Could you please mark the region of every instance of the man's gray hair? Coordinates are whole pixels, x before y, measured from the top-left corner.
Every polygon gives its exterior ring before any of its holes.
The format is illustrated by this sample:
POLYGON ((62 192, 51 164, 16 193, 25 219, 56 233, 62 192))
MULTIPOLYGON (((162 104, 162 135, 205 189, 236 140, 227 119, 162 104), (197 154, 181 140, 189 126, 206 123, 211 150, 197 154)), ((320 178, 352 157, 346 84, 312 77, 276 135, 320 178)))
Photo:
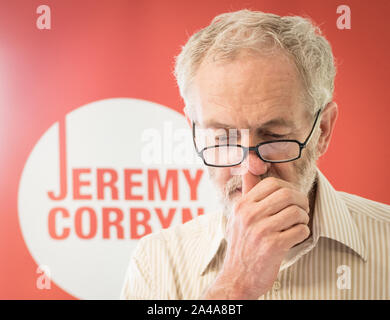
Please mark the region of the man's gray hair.
POLYGON ((240 50, 251 49, 262 54, 272 53, 276 50, 281 50, 294 61, 305 90, 303 94, 310 113, 314 114, 317 110, 332 101, 334 89, 334 80, 336 72, 331 46, 322 34, 321 30, 309 19, 298 16, 283 16, 244 9, 239 11, 219 15, 214 18, 210 25, 193 34, 182 48, 181 53, 177 56, 174 73, 179 87, 180 93, 185 103, 186 113, 194 119, 194 111, 191 105, 188 92, 197 71, 204 58, 208 56, 233 59, 240 50))

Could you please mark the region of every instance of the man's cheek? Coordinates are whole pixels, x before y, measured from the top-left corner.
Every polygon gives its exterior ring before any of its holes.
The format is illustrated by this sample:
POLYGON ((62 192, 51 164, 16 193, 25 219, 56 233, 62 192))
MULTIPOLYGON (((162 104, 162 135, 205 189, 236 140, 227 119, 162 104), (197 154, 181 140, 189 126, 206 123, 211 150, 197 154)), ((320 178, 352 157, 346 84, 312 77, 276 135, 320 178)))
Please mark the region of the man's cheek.
POLYGON ((289 163, 279 163, 281 164, 274 163, 276 164, 272 164, 271 171, 270 169, 269 175, 286 181, 289 182, 293 182, 290 180, 296 180, 296 171, 293 164, 289 163))
POLYGON ((215 170, 215 168, 211 167, 207 167, 207 169, 210 179, 214 186, 219 192, 220 188, 220 184, 218 180, 219 180, 215 170))
POLYGON ((211 180, 214 182, 215 178, 215 168, 207 166, 206 166, 208 174, 211 180))
POLYGON ((228 172, 225 171, 227 171, 226 168, 219 168, 211 167, 207 167, 208 169, 210 178, 217 184, 220 186, 227 182, 229 179, 228 172))

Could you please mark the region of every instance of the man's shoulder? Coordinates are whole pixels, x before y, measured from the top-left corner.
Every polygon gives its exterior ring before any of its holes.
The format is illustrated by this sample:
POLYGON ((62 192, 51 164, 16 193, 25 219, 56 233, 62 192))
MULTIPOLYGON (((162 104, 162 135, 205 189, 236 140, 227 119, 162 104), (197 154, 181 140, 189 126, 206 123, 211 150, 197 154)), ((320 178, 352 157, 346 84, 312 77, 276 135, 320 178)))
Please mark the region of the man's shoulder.
POLYGON ((365 217, 376 220, 376 221, 390 224, 390 205, 371 200, 357 195, 344 192, 338 190, 338 194, 347 206, 350 212, 358 217, 365 217))

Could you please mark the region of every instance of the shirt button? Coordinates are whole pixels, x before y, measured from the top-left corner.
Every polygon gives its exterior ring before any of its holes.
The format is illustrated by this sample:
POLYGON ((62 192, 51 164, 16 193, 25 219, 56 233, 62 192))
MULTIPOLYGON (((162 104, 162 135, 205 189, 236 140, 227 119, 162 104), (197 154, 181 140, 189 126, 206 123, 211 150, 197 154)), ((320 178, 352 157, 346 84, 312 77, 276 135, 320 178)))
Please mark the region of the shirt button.
POLYGON ((281 283, 279 281, 275 281, 273 285, 273 290, 276 291, 280 289, 281 287, 281 283))

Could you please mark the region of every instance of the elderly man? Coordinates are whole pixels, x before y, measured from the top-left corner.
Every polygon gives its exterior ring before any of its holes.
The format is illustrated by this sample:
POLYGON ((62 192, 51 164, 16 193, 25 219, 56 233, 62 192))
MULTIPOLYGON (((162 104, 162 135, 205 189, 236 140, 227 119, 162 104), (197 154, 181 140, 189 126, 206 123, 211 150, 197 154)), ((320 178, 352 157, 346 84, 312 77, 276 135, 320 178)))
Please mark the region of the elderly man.
POLYGON ((319 30, 309 20, 299 17, 282 17, 272 14, 243 10, 217 16, 210 25, 192 36, 177 58, 175 73, 185 105, 185 112, 192 125, 195 148, 207 167, 224 205, 223 212, 198 217, 191 222, 142 238, 131 260, 121 298, 130 299, 390 299, 390 206, 335 190, 316 166, 317 160, 328 148, 339 109, 333 99, 335 68, 330 46, 319 30), (199 139, 206 130, 206 139, 199 139))

